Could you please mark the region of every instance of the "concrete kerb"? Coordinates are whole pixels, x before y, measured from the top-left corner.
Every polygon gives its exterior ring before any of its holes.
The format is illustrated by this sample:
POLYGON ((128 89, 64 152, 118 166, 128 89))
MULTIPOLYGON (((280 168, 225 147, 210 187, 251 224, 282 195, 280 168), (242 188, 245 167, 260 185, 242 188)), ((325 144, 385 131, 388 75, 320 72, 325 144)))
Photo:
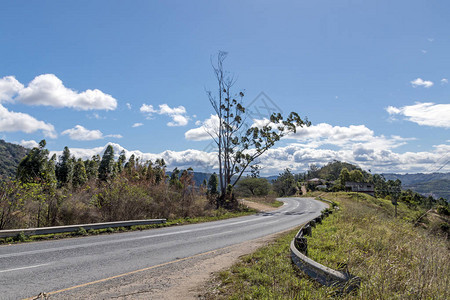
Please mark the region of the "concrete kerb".
POLYGON ((69 232, 75 232, 82 228, 86 230, 91 230, 119 227, 124 227, 144 225, 159 224, 165 223, 167 219, 149 219, 145 220, 136 220, 124 221, 110 222, 98 223, 84 224, 64 226, 44 227, 38 228, 18 229, 4 230, 0 230, 0 238, 9 237, 13 237, 23 232, 26 235, 40 235, 60 233, 69 232))
MULTIPOLYGON (((307 235, 311 235, 312 226, 320 223, 327 216, 332 213, 332 210, 322 212, 322 217, 318 217, 301 227, 297 234, 291 242, 290 246, 291 258, 292 262, 301 270, 311 278, 324 285, 334 287, 341 292, 347 293, 359 288, 361 281, 359 277, 351 275, 350 273, 346 272, 337 271, 327 267, 307 257, 308 254, 307 235)), ((336 205, 332 202, 321 198, 320 200, 331 203, 333 208, 336 205)))

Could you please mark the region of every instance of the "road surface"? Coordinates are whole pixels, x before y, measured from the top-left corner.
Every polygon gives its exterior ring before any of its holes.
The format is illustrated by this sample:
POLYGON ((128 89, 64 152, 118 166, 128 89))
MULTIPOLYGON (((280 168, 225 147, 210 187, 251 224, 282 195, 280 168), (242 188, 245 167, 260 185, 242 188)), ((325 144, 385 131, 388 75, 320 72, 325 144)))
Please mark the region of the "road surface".
POLYGON ((327 205, 311 198, 283 198, 284 205, 277 210, 267 213, 213 222, 132 232, 40 242, 28 243, 5 246, 0 246, 0 299, 18 299, 36 296, 42 292, 51 294, 58 298, 58 294, 69 290, 78 289, 113 278, 135 274, 139 271, 173 263, 180 263, 187 258, 286 230, 304 223, 318 216, 327 205))

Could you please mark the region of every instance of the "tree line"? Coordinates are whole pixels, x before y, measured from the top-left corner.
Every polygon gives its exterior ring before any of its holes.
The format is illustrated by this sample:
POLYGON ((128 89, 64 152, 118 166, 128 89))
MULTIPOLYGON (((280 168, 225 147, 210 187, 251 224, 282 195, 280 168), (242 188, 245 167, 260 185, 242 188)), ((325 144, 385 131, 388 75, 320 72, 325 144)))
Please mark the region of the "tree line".
POLYGON ((127 159, 123 150, 116 160, 113 147, 108 145, 102 156, 96 155, 86 160, 76 159, 66 146, 59 157, 55 154, 50 157, 45 140, 41 140, 38 147, 33 148, 18 165, 16 178, 2 182, 0 186, 0 229, 37 227, 150 218, 173 218, 214 214, 214 205, 210 204, 206 197, 206 186, 196 187, 192 169, 182 170, 175 168, 169 177, 166 173, 166 162, 162 159, 151 161, 142 161, 133 154, 127 159))

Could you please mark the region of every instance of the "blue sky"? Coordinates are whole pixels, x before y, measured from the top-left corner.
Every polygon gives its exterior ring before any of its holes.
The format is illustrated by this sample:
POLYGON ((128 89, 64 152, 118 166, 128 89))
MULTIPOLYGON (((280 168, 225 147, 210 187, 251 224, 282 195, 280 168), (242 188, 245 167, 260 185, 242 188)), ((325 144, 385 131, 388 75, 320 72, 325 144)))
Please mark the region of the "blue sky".
MULTIPOLYGON (((0 138, 30 146, 44 138, 50 150, 59 151, 68 145, 74 154, 85 157, 102 150, 108 142, 148 160, 163 156, 171 167, 193 165, 196 170, 214 170, 214 156, 200 127, 211 122, 212 110, 204 90, 216 87, 209 59, 221 49, 229 53, 224 66, 237 77, 236 91, 245 90, 245 103, 251 103, 262 91, 283 114, 294 111, 311 119, 313 126, 283 141, 261 159, 264 174, 275 174, 287 167, 300 172, 313 163, 322 165, 333 159, 349 161, 376 172, 417 172, 450 171, 450 107, 450 49, 449 22, 450 3, 445 1, 139 1, 9 1, 2 4, 0 15, 0 138)), ((257 98, 255 108, 263 101, 257 98)))

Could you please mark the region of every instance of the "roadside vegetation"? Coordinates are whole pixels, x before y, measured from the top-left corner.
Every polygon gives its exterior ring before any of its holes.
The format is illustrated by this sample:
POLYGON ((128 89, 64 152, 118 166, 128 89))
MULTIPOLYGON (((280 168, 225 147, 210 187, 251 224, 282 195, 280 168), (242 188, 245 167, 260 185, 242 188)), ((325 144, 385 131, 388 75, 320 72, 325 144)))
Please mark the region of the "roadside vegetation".
POLYGON ((215 211, 215 215, 211 216, 178 218, 180 219, 169 220, 165 223, 158 224, 142 225, 108 228, 93 230, 85 230, 84 228, 80 227, 77 231, 73 232, 51 234, 41 235, 34 235, 28 236, 20 232, 17 236, 12 237, 0 238, 0 244, 11 244, 16 243, 37 241, 68 238, 84 236, 88 236, 114 233, 118 232, 139 231, 158 228, 184 225, 215 221, 249 215, 254 214, 256 211, 243 206, 240 211, 232 212, 221 209, 215 211))
POLYGON ((142 219, 164 218, 176 223, 198 220, 207 220, 219 217, 239 215, 246 212, 244 208, 237 206, 232 209, 226 209, 216 206, 217 181, 198 185, 194 182, 192 169, 184 170, 173 169, 169 177, 166 173, 166 166, 164 160, 158 159, 154 162, 148 161, 142 162, 132 154, 127 160, 123 151, 116 160, 113 147, 109 145, 101 158, 97 155, 89 160, 74 159, 67 146, 59 158, 54 155, 49 158, 49 152, 45 148, 45 141, 41 141, 40 146, 32 149, 19 165, 16 179, 0 182, 0 229, 41 227, 142 219))
POLYGON ((242 258, 241 262, 231 268, 216 275, 214 286, 206 295, 206 299, 320 299, 331 298, 354 299, 450 299, 450 244, 447 235, 441 231, 433 232, 439 221, 420 218, 418 223, 418 210, 411 209, 401 203, 398 208, 398 217, 394 218, 394 208, 389 200, 379 199, 363 194, 339 192, 322 194, 323 198, 338 202, 340 209, 314 228, 312 237, 308 237, 308 256, 325 265, 335 269, 347 270, 352 274, 360 277, 362 281, 361 288, 352 294, 340 295, 332 288, 322 286, 311 280, 293 266, 290 259, 289 246, 298 229, 284 235, 272 244, 242 258))

